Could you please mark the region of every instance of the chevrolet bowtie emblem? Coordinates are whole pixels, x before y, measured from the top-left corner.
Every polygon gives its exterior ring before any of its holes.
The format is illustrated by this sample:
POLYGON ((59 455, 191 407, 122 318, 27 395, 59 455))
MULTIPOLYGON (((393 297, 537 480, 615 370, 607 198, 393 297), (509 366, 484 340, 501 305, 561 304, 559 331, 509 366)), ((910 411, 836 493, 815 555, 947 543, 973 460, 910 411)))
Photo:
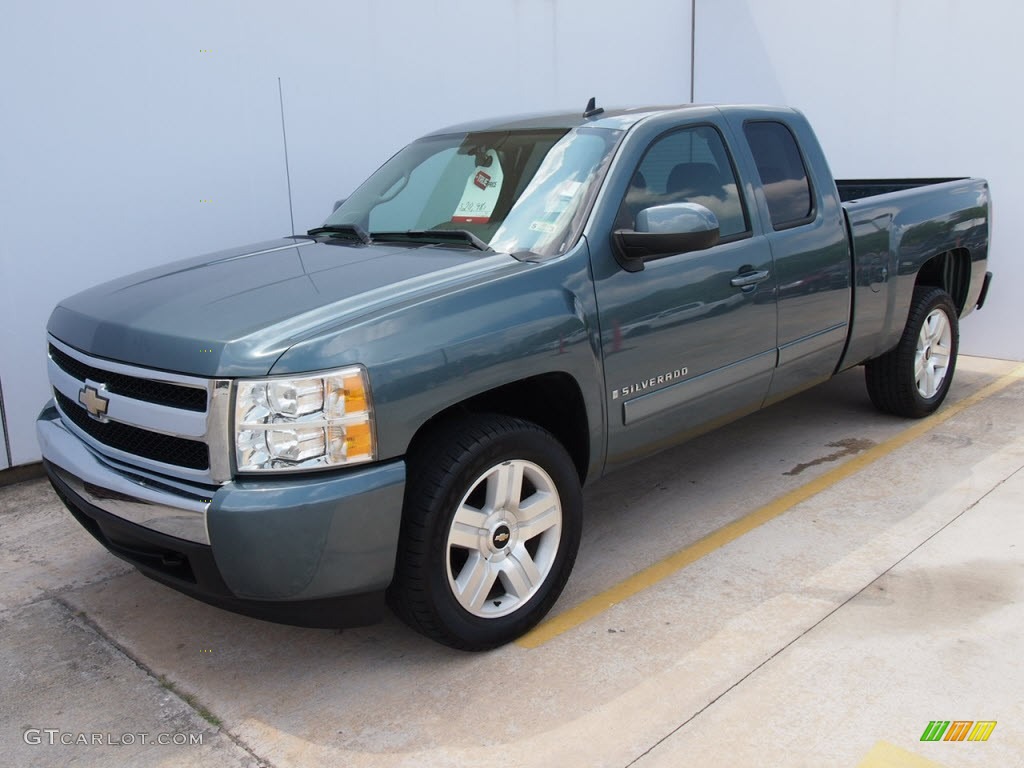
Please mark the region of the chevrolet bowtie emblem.
POLYGON ((90 415, 101 420, 105 418, 109 403, 109 398, 103 397, 100 393, 100 389, 87 384, 79 391, 78 401, 83 405, 90 415))
POLYGON ((496 543, 503 543, 507 542, 510 537, 509 533, 503 532, 495 534, 494 539, 496 543))

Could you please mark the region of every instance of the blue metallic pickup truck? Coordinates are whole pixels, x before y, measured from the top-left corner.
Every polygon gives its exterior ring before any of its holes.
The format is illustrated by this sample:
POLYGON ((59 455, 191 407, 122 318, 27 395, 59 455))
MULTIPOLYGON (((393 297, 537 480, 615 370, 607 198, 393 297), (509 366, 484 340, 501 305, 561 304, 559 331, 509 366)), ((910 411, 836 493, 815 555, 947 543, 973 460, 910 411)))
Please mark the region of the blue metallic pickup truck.
POLYGON ((584 113, 535 115, 452 126, 417 140, 395 155, 310 232, 186 260, 93 287, 58 304, 48 323, 48 368, 53 397, 37 418, 38 437, 51 484, 77 520, 108 549, 158 581, 202 600, 257 617, 310 626, 354 626, 379 619, 387 603, 417 631, 456 648, 480 650, 506 643, 538 623, 558 598, 576 558, 582 522, 581 486, 615 469, 863 364, 869 398, 880 410, 907 417, 925 417, 940 406, 954 378, 960 320, 985 302, 990 193, 983 179, 834 180, 811 127, 799 112, 785 108, 705 106, 603 110, 590 104, 584 113))

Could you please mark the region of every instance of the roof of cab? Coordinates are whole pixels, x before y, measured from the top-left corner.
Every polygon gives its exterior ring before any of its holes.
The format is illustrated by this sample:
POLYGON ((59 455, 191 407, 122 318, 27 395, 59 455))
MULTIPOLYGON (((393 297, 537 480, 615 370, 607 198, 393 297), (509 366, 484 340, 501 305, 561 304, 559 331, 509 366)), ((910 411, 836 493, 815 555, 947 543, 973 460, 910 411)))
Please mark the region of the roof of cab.
POLYGON ((588 118, 583 116, 582 112, 558 112, 526 114, 479 120, 453 125, 431 132, 428 136, 481 131, 499 131, 545 129, 569 129, 584 125, 597 127, 623 130, 631 127, 642 119, 656 114, 707 106, 687 104, 683 105, 634 107, 626 108, 609 108, 598 114, 588 118))

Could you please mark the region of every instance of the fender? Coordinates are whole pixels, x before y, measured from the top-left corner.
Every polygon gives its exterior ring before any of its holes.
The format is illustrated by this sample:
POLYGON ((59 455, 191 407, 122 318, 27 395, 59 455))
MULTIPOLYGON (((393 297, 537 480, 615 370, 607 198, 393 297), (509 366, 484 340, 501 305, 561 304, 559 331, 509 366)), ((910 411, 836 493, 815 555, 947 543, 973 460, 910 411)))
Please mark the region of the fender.
POLYGON ((585 237, 575 247, 563 256, 540 262, 512 261, 509 266, 439 295, 366 315, 353 324, 295 344, 273 365, 272 374, 326 369, 352 363, 363 364, 369 372, 380 461, 403 456, 416 433, 434 416, 462 402, 504 385, 552 372, 571 375, 583 395, 589 429, 589 476, 597 475, 604 462, 603 370, 601 365, 596 303, 588 269, 589 255, 585 237))

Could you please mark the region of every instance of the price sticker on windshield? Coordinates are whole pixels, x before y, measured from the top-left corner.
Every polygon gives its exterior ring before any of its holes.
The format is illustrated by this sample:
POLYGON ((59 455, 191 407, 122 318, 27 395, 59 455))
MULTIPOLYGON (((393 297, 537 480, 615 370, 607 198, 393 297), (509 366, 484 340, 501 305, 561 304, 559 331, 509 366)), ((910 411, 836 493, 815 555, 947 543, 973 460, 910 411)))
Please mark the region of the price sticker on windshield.
POLYGON ((488 223, 498 200, 503 180, 503 172, 496 152, 492 149, 487 151, 485 165, 476 167, 467 180, 465 188, 459 203, 451 219, 451 223, 468 224, 484 224, 488 223))

